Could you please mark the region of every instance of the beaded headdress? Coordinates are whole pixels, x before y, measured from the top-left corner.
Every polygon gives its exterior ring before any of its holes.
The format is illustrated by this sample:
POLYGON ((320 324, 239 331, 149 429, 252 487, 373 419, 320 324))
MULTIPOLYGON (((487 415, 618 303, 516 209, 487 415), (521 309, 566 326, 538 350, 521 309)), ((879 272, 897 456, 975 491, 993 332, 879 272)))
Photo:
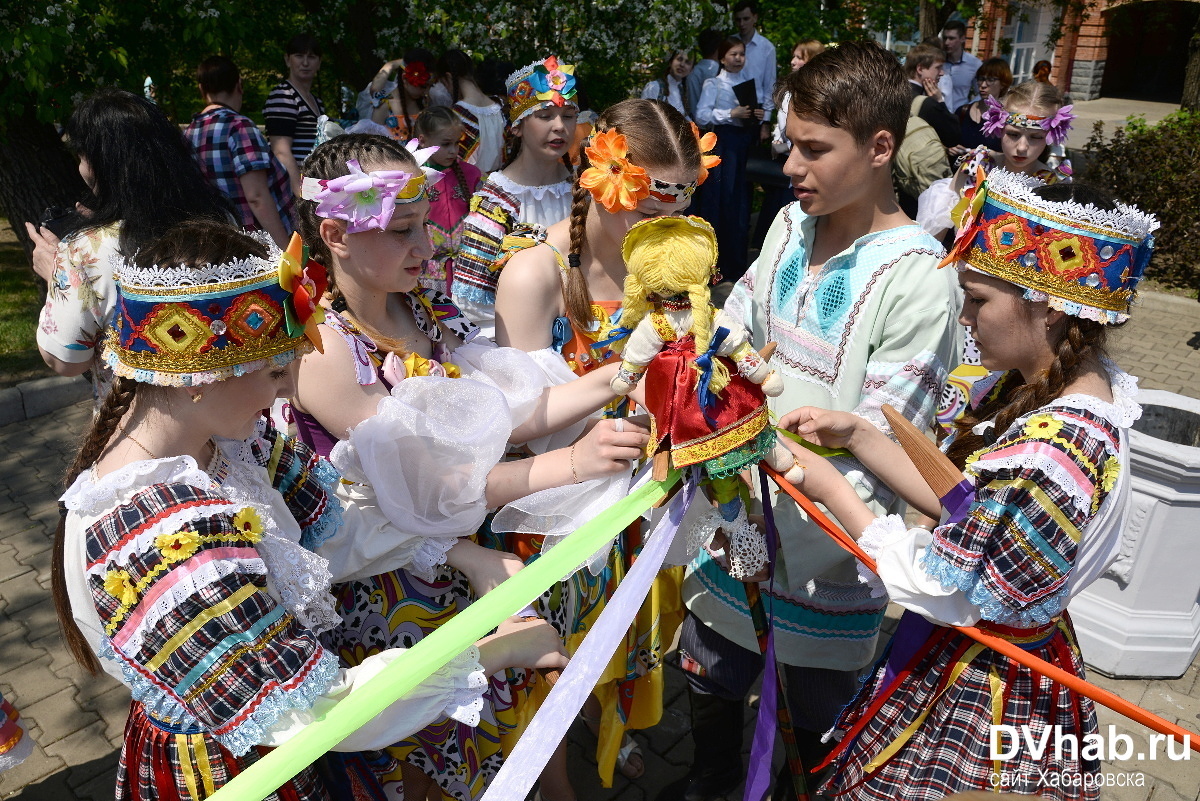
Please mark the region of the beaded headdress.
POLYGON ((556 56, 552 55, 543 60, 534 62, 513 72, 506 80, 506 88, 509 101, 509 116, 511 124, 515 124, 542 107, 553 105, 559 107, 570 105, 577 108, 575 66, 560 63, 556 56))
POLYGON ((1019 128, 1045 131, 1047 143, 1054 145, 1065 142, 1075 116, 1072 105, 1063 106, 1052 116, 1041 116, 1020 112, 1008 112, 1001 103, 989 95, 983 112, 981 130, 988 136, 997 137, 1002 133, 1005 127, 1010 125, 1019 128))
POLYGON ((325 317, 318 303, 327 286, 326 269, 311 259, 298 235, 293 235, 287 251, 280 251, 266 235, 255 236, 269 249, 267 258, 252 256, 216 265, 155 265, 146 269, 120 259, 114 266, 119 295, 113 327, 109 330, 102 357, 116 375, 159 386, 192 386, 220 381, 266 367, 285 365, 321 344, 317 324, 325 317))
POLYGON ((1072 201, 1048 201, 1032 191, 1043 184, 1034 177, 996 169, 965 200, 965 211, 955 242, 941 265, 964 262, 966 267, 1023 286, 1026 298, 1044 302, 1068 314, 1105 323, 1121 322, 1128 318, 1130 302, 1153 252, 1153 231, 1160 227, 1156 218, 1124 203, 1110 211, 1072 201))

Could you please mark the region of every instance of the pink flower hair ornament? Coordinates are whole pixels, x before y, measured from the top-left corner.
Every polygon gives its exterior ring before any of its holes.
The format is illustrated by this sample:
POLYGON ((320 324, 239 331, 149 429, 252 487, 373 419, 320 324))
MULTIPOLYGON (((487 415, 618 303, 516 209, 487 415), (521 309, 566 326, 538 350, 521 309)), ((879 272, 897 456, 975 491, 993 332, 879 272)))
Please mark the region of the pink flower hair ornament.
POLYGON ((331 179, 304 178, 302 184, 302 198, 317 202, 316 215, 328 219, 341 219, 347 222, 347 233, 357 233, 373 229, 385 230, 390 221, 396 204, 413 202, 423 197, 427 179, 423 171, 412 173, 401 170, 384 170, 364 172, 356 159, 346 161, 350 174, 331 179))
POLYGON ((989 96, 986 101, 986 106, 983 112, 981 130, 986 135, 996 137, 1000 136, 1006 126, 1011 125, 1019 128, 1044 130, 1047 134, 1046 141, 1053 146, 1065 141, 1075 118, 1072 105, 1062 106, 1053 116, 1049 117, 1007 111, 1001 103, 993 97, 989 96))

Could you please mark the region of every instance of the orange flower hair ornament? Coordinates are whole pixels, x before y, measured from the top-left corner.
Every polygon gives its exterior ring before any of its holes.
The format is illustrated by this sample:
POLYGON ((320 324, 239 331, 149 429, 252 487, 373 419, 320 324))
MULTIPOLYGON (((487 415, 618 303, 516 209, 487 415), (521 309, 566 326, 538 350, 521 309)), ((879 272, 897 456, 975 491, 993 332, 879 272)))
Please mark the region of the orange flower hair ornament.
POLYGON ((702 136, 695 122, 690 122, 691 129, 697 141, 701 154, 701 165, 698 175, 697 184, 703 184, 707 177, 709 170, 718 166, 721 162, 720 157, 711 154, 717 143, 717 137, 715 133, 711 132, 706 133, 702 136))
POLYGON ((619 209, 634 210, 640 201, 650 195, 651 179, 646 170, 630 162, 627 157, 628 149, 626 137, 613 128, 595 135, 585 151, 591 165, 580 177, 580 184, 590 192, 594 199, 608 211, 615 213, 619 209))

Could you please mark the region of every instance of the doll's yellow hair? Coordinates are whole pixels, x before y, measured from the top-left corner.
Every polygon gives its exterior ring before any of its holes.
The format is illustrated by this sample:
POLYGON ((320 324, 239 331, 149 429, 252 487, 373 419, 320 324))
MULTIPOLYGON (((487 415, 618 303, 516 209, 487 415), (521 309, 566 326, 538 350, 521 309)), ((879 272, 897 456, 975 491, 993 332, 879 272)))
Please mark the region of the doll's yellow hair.
MULTIPOLYGON (((621 325, 632 330, 654 307, 647 297, 654 295, 664 298, 686 293, 691 304, 692 324, 689 332, 694 336, 697 355, 708 349, 712 335, 713 310, 709 300, 709 284, 717 258, 717 244, 715 234, 710 224, 697 216, 652 218, 636 223, 627 234, 623 242, 622 253, 627 268, 621 325)), ((715 393, 720 392, 729 382, 728 370, 721 361, 714 360, 710 389, 715 393)))

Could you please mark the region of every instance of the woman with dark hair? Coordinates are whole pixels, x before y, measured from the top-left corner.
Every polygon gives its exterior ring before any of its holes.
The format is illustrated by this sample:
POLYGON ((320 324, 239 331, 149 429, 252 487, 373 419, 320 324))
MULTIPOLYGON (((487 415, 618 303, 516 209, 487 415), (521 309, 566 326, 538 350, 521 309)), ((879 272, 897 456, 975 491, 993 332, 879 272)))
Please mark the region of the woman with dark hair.
POLYGON ((433 73, 434 57, 432 52, 424 48, 410 48, 399 58, 385 63, 358 97, 357 106, 361 120, 367 122, 351 128, 349 132, 388 135, 399 142, 407 142, 413 135, 413 125, 416 118, 428 105, 433 73))
POLYGON ((1011 70, 1005 59, 997 57, 984 61, 976 72, 976 80, 981 98, 957 109, 956 113, 960 123, 960 144, 950 149, 951 156, 956 158, 963 155, 981 145, 997 151, 1001 149, 1001 138, 997 135, 990 135, 983 132, 984 121, 983 116, 988 106, 988 98, 992 97, 1001 102, 1014 81, 1011 70))
POLYGON ((285 48, 285 61, 288 71, 287 78, 275 86, 268 96, 263 112, 272 151, 288 171, 292 181, 293 193, 298 197, 301 193, 301 164, 317 143, 317 120, 325 113, 323 105, 311 89, 321 64, 322 50, 316 38, 308 34, 298 34, 289 40, 285 48))
POLYGON ((232 219, 232 206, 205 179, 193 157, 191 146, 158 105, 137 95, 109 87, 78 103, 63 129, 69 147, 79 158, 79 171, 89 191, 81 206, 65 220, 66 232, 60 242, 50 231, 26 225, 34 244, 34 269, 48 284, 48 294, 40 316, 36 340, 44 361, 61 376, 80 375, 91 368, 96 400, 103 397, 108 371, 94 360, 100 335, 112 314, 117 299, 109 260, 118 255, 128 257, 183 219, 200 218, 223 221, 232 219))
POLYGON ((672 51, 666 60, 661 74, 645 86, 641 94, 641 99, 664 100, 690 119, 689 108, 691 104, 686 79, 693 69, 693 63, 688 50, 678 49, 672 51))

